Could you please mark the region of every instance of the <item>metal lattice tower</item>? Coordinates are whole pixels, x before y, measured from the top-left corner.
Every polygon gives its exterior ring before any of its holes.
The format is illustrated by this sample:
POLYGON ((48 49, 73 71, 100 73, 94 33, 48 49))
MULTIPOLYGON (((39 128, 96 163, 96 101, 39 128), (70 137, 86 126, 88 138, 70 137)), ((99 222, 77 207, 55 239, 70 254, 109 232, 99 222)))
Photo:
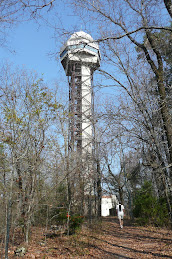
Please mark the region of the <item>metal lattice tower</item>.
POLYGON ((94 139, 94 122, 93 117, 94 113, 92 80, 93 78, 93 73, 100 65, 100 56, 99 47, 97 43, 93 39, 90 35, 82 31, 80 31, 73 34, 68 40, 61 50, 60 55, 62 65, 68 78, 69 86, 69 124, 68 143, 68 147, 69 155, 73 153, 77 154, 76 156, 81 158, 82 156, 82 161, 87 161, 87 168, 85 173, 88 175, 90 170, 93 159, 94 139))

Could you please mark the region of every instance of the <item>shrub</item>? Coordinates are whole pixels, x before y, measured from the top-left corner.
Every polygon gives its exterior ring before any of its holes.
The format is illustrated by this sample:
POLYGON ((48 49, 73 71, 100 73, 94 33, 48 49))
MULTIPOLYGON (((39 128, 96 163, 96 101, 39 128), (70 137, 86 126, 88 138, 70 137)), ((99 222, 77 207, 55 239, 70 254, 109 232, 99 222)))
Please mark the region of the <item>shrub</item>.
POLYGON ((84 220, 84 217, 79 215, 74 215, 70 217, 69 222, 69 233, 72 234, 76 232, 76 230, 80 228, 84 220))
POLYGON ((149 182, 145 182, 141 188, 136 192, 135 198, 133 202, 134 204, 133 214, 136 219, 137 217, 137 222, 142 225, 151 224, 158 226, 163 226, 168 224, 168 214, 167 205, 165 199, 163 198, 158 199, 153 193, 153 191, 152 184, 149 182))

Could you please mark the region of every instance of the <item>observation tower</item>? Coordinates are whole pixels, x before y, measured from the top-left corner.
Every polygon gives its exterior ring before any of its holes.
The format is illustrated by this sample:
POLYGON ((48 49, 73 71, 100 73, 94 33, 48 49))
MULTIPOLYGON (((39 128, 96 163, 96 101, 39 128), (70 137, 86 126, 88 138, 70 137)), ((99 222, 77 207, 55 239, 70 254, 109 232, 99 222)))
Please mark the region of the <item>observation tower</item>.
MULTIPOLYGON (((74 160, 80 159, 80 164, 82 164, 82 169, 80 166, 80 171, 88 178, 93 170, 92 165, 93 161, 94 143, 94 118, 93 120, 94 113, 93 86, 92 88, 93 80, 93 74, 96 69, 100 66, 100 56, 99 47, 97 43, 93 39, 90 35, 82 31, 74 33, 67 41, 62 48, 60 52, 60 57, 62 65, 68 78, 69 86, 69 121, 68 144, 68 148, 69 156, 74 156, 71 154, 75 154, 75 156, 74 160)), ((90 184, 85 184, 84 193, 89 185, 90 184)), ((74 167, 78 167, 78 165, 74 167)))

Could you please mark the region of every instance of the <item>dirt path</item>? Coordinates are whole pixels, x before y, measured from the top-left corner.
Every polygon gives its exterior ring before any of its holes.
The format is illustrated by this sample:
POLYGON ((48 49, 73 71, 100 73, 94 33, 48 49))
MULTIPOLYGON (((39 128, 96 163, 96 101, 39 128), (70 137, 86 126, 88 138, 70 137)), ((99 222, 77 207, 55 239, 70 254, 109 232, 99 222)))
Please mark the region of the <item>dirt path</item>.
MULTIPOLYGON (((129 259, 132 258, 134 259, 157 258, 161 259, 166 258, 172 258, 172 231, 150 227, 137 227, 133 225, 128 221, 124 219, 124 228, 120 229, 117 217, 108 217, 103 219, 102 223, 97 225, 95 229, 94 228, 88 229, 87 227, 83 227, 82 231, 75 235, 69 236, 55 236, 52 238, 47 238, 45 241, 44 231, 43 229, 34 227, 32 230, 31 242, 27 248, 27 252, 24 258, 30 258, 34 259, 38 258, 43 259, 51 259, 56 258, 63 259, 74 258, 78 259, 80 258, 89 259, 93 258, 108 259, 120 259, 125 258, 129 259)), ((14 245, 10 247, 9 258, 15 258, 14 253, 15 248, 19 246, 19 238, 17 238, 16 243, 17 246, 14 245)))
POLYGON ((102 231, 104 235, 101 237, 99 236, 100 241, 101 239, 102 247, 99 248, 102 252, 102 257, 98 258, 135 258, 172 258, 172 231, 161 229, 149 227, 136 227, 132 225, 125 221, 125 225, 123 229, 120 228, 117 218, 111 217, 113 218, 103 218, 103 225, 102 231))

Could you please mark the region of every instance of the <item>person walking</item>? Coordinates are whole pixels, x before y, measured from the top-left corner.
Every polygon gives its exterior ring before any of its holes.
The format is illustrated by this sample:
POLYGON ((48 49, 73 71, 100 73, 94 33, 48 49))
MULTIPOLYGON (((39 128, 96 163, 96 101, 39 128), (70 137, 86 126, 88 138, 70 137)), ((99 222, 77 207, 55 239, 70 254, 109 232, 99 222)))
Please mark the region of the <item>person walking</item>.
POLYGON ((119 219, 120 227, 123 228, 123 224, 124 212, 124 207, 120 202, 117 206, 116 204, 116 208, 118 219, 119 219))

